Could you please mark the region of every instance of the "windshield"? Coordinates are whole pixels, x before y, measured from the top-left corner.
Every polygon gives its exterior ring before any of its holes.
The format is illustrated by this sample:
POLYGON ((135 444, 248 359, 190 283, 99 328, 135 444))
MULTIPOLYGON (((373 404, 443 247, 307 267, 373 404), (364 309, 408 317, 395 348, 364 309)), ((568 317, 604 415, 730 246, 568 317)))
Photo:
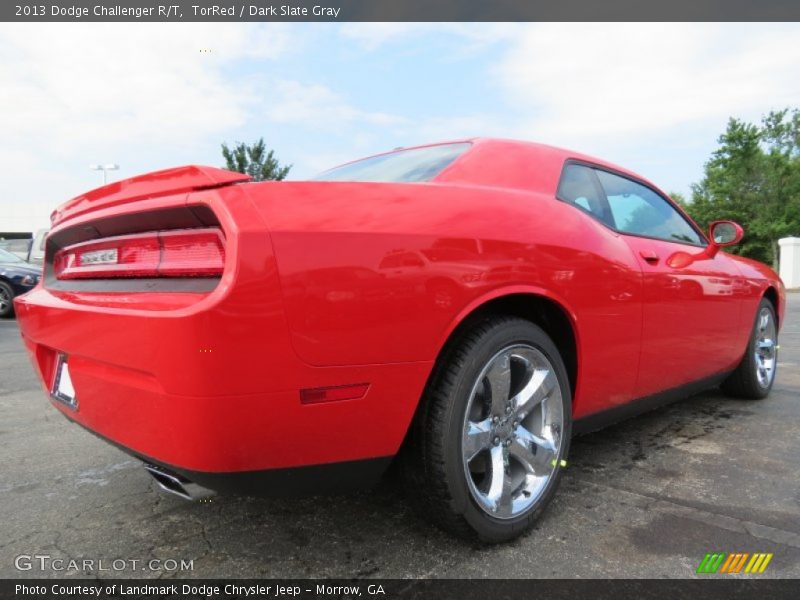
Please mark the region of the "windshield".
POLYGON ((316 181, 400 182, 423 182, 431 180, 469 148, 470 143, 452 143, 397 151, 352 162, 321 173, 312 179, 316 181))
POLYGON ((0 247, 0 262, 6 262, 4 263, 12 262, 16 262, 22 263, 26 262, 16 255, 0 247))

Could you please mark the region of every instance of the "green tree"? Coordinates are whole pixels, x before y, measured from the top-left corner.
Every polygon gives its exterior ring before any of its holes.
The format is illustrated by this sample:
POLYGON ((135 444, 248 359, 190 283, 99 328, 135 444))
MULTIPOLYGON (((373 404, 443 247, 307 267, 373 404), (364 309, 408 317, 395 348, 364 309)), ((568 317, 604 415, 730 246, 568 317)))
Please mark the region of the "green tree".
POLYGON ((262 137, 256 142, 250 145, 238 141, 231 149, 227 144, 222 143, 222 154, 226 163, 224 168, 249 175, 256 181, 277 180, 284 180, 293 165, 281 166, 272 150, 267 151, 262 137))
POLYGON ((678 192, 669 192, 668 195, 674 202, 680 206, 685 209, 687 205, 687 201, 685 197, 682 193, 678 192))
POLYGON ((800 110, 787 110, 770 113, 757 125, 730 118, 726 131, 718 140, 720 145, 706 164, 703 179, 692 186, 692 200, 684 205, 687 211, 703 228, 715 220, 728 219, 738 221, 744 228, 746 233, 742 243, 731 251, 774 265, 777 261, 777 240, 784 236, 800 233, 800 110))

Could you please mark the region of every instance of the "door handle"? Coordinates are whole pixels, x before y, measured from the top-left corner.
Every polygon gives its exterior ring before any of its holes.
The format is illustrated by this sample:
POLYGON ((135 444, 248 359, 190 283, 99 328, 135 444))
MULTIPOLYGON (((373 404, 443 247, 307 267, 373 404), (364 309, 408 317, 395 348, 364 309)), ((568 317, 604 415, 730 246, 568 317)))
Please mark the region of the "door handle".
POLYGON ((640 250, 639 254, 645 261, 651 264, 655 264, 659 262, 659 257, 655 251, 651 250, 640 250))

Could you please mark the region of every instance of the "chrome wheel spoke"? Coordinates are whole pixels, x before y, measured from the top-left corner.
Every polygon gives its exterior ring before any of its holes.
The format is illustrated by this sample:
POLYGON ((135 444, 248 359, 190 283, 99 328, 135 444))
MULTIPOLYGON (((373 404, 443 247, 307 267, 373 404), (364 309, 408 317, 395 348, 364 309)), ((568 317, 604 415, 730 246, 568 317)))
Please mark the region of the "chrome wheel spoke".
POLYGON ((480 422, 468 422, 468 429, 463 441, 463 457, 468 462, 472 461, 477 454, 491 446, 493 437, 491 419, 486 419, 480 422))
POLYGON ((514 512, 513 507, 514 500, 512 487, 513 485, 510 471, 504 472, 503 481, 503 486, 501 496, 497 503, 497 512, 500 517, 512 517, 514 512))
POLYGON ((510 358, 507 352, 496 357, 493 361, 486 375, 489 385, 491 405, 491 414, 497 416, 504 414, 508 403, 511 383, 510 358))
POLYGON ((523 389, 512 398, 512 406, 516 406, 516 414, 520 420, 526 418, 535 407, 549 396, 557 386, 557 380, 552 370, 536 369, 533 372, 528 382, 523 389))
POLYGON ((504 446, 495 446, 491 452, 491 478, 487 497, 491 504, 492 512, 502 517, 508 517, 512 515, 513 509, 513 482, 510 470, 508 449, 504 446))
POLYGON ((556 457, 557 447, 554 441, 541 437, 537 436, 521 426, 516 429, 516 438, 512 443, 510 447, 511 454, 521 462, 528 472, 538 475, 546 474, 551 469, 553 459, 556 457))

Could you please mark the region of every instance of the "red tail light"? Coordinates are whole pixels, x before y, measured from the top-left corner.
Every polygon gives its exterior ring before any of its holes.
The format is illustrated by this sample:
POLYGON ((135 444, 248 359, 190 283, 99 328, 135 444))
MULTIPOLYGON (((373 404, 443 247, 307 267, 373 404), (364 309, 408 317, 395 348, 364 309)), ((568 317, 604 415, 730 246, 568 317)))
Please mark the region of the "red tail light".
POLYGON ((220 230, 215 228, 164 231, 127 235, 80 243, 60 250, 55 255, 53 264, 56 277, 60 280, 97 278, 168 277, 210 277, 222 275, 225 256, 224 239, 220 230))

